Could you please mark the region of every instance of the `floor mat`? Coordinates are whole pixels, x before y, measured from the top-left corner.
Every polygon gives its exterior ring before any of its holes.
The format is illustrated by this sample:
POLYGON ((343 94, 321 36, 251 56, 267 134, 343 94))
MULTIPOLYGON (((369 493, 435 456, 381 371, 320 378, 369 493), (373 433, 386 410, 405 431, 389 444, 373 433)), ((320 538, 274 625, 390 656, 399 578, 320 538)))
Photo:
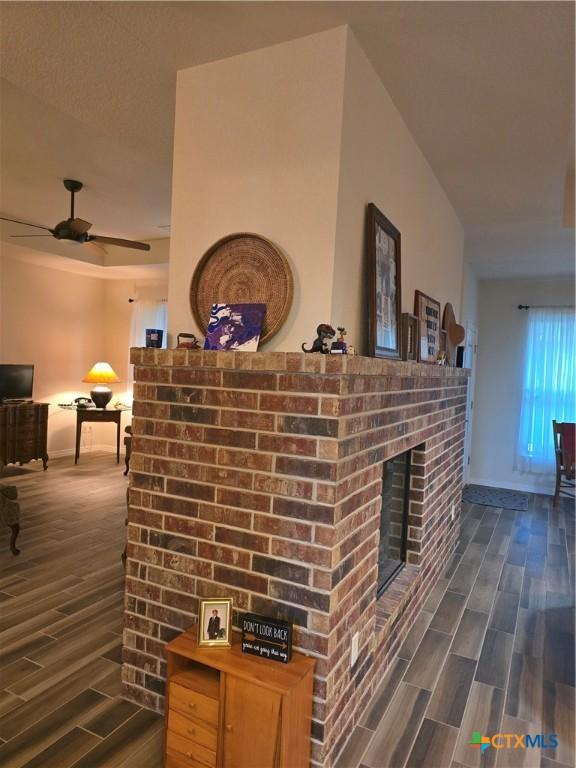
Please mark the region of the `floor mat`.
POLYGON ((478 485, 466 485, 463 490, 462 501, 469 503, 521 511, 528 511, 528 494, 521 492, 478 485))

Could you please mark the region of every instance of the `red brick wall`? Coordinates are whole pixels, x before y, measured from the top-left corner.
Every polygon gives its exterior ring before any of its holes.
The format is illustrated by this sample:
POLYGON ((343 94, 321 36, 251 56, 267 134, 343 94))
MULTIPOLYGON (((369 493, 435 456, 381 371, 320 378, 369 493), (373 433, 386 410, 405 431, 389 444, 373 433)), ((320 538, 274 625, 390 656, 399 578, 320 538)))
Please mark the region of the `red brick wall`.
POLYGON ((375 359, 282 353, 222 353, 198 351, 133 349, 135 372, 123 678, 125 695, 147 707, 162 709, 165 672, 162 645, 196 620, 198 597, 232 596, 235 608, 294 621, 296 647, 318 657, 314 697, 313 762, 330 767, 362 712, 454 546, 459 526, 464 420, 467 377, 462 370, 375 359), (409 448, 413 449, 408 552, 409 564, 378 603, 375 598, 382 462, 409 448), (353 669, 349 665, 351 636, 360 631, 360 656, 353 669))

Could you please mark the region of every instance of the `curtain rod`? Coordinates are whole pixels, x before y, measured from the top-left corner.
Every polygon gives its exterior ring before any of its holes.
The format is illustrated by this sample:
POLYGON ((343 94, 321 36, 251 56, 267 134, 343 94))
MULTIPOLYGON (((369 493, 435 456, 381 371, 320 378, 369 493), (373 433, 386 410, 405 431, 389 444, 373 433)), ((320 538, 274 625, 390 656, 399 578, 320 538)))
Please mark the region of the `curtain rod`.
MULTIPOLYGON (((138 302, 139 300, 140 299, 129 298, 128 301, 130 303, 138 302)), ((167 302, 167 298, 162 298, 157 300, 158 301, 166 303, 167 302)))
POLYGON ((520 310, 528 310, 534 308, 570 308, 574 309, 574 305, 525 305, 519 304, 517 308, 520 310))

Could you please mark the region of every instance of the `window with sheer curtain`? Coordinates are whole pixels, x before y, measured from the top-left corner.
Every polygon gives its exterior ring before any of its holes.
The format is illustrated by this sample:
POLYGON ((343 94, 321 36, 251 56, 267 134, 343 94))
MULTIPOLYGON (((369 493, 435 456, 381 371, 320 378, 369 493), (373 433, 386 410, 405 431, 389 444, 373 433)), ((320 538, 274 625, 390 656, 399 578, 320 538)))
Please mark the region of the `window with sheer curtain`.
MULTIPOLYGON (((164 331, 162 347, 166 349, 167 343, 167 305, 166 301, 147 299, 135 301, 132 305, 132 316, 129 347, 144 347, 146 344, 146 329, 160 329, 164 331)), ((127 380, 131 391, 134 378, 133 365, 129 364, 127 380)))
POLYGON ((166 348, 167 310, 167 305, 166 301, 158 300, 145 299, 135 301, 132 305, 132 317, 130 337, 130 347, 144 347, 146 343, 146 329, 161 329, 164 331, 163 340, 163 348, 166 348))
POLYGON ((523 391, 517 452, 517 467, 520 471, 535 474, 547 474, 555 471, 555 460, 552 430, 552 421, 574 422, 576 415, 576 388, 575 317, 573 308, 536 308, 528 310, 528 318, 523 381, 523 391))

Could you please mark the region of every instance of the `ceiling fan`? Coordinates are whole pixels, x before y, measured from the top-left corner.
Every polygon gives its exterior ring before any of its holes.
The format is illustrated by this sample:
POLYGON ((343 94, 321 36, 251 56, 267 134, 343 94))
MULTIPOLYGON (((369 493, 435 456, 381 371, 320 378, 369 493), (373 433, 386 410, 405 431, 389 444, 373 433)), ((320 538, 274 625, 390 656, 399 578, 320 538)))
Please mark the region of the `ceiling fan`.
POLYGON ((66 240, 81 243, 95 242, 114 245, 148 251, 151 246, 146 243, 118 238, 87 234, 93 224, 79 218, 75 218, 74 211, 74 199, 75 193, 79 192, 83 186, 81 182, 69 179, 63 181, 65 188, 71 193, 71 205, 69 218, 56 224, 54 228, 47 227, 0 216, 0 220, 12 222, 46 230, 51 234, 49 235, 11 235, 11 237, 43 237, 52 236, 59 240, 66 240))

